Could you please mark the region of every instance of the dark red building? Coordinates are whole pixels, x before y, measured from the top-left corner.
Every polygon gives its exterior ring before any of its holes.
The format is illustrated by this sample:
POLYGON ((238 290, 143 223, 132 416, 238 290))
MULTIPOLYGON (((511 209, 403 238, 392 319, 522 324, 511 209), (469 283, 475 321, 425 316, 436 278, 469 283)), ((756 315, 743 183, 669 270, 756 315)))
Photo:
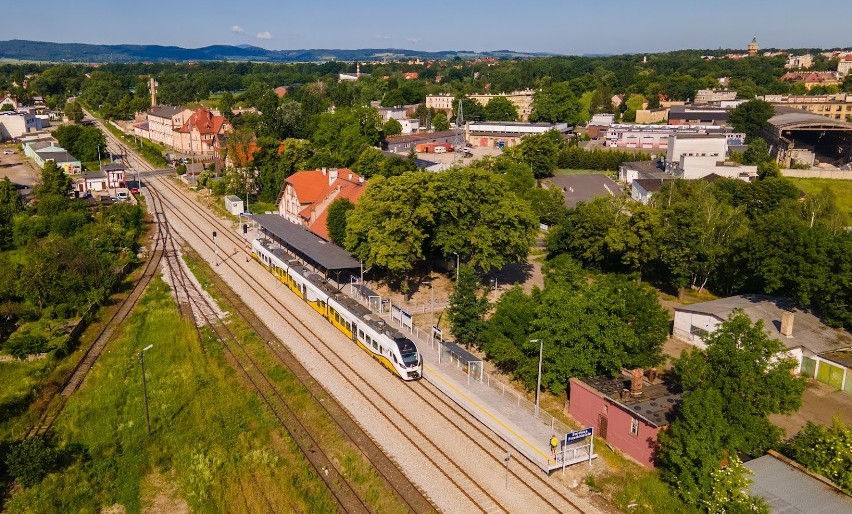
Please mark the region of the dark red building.
POLYGON ((679 403, 681 395, 672 391, 666 384, 648 382, 640 370, 634 370, 631 376, 625 375, 614 378, 602 377, 570 379, 570 414, 585 426, 594 427, 596 435, 603 438, 611 445, 647 467, 654 468, 658 432, 672 421, 674 407, 679 403))

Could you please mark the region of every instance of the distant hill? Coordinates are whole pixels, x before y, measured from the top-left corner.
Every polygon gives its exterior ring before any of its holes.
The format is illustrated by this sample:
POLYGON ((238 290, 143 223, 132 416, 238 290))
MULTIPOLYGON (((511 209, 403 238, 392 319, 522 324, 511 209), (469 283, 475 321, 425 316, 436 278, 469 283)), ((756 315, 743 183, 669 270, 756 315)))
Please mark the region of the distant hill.
POLYGON ((431 52, 402 49, 357 49, 351 50, 331 49, 270 50, 248 45, 231 46, 227 45, 216 45, 193 49, 172 46, 150 45, 100 45, 69 43, 60 43, 20 40, 0 41, 0 58, 35 61, 66 62, 158 62, 213 61, 302 62, 322 62, 331 60, 346 61, 377 61, 413 58, 430 59, 452 59, 456 57, 467 59, 482 57, 505 58, 529 58, 551 55, 546 53, 531 53, 502 50, 478 52, 470 51, 445 51, 431 52))

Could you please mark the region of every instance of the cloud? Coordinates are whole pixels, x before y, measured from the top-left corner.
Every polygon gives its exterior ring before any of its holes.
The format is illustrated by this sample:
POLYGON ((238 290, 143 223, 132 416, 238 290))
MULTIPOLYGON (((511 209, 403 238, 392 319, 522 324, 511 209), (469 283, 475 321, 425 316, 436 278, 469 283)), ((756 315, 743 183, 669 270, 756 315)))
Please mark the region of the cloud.
POLYGON ((410 38, 406 38, 406 41, 414 44, 418 43, 422 40, 421 38, 409 37, 410 38))
POLYGON ((261 32, 256 35, 256 38, 261 39, 272 39, 272 34, 267 31, 263 31, 265 32, 261 32))
POLYGON ((377 33, 374 37, 374 39, 382 40, 386 40, 390 39, 390 36, 378 34, 377 33))
POLYGON ((235 25, 230 28, 231 32, 242 35, 247 35, 246 31, 241 27, 239 25, 235 25))

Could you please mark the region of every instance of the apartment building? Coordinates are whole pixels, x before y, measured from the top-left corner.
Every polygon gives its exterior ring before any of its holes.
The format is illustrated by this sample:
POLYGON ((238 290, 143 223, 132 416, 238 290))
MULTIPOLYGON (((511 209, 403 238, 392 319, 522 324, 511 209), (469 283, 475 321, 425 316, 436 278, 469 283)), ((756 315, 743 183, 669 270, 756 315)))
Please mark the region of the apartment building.
POLYGON ((838 120, 845 120, 852 115, 852 94, 842 93, 837 94, 823 95, 768 95, 758 96, 757 98, 765 101, 777 107, 786 107, 800 110, 838 120))

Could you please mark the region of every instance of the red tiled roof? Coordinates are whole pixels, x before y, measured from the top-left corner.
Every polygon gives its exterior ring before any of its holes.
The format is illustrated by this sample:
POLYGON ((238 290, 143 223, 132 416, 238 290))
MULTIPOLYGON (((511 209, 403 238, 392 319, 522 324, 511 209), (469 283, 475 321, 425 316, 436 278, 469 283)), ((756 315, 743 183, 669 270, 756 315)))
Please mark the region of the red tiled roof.
POLYGON ((228 122, 224 116, 219 116, 215 115, 210 111, 200 106, 184 123, 178 131, 185 133, 191 132, 194 127, 201 134, 218 134, 228 122))
MULTIPOLYGON (((328 233, 327 222, 328 210, 326 207, 320 214, 314 222, 308 227, 310 231, 327 240, 330 240, 330 234, 328 233)), ((354 204, 357 204, 358 200, 363 194, 366 188, 361 185, 350 184, 349 186, 342 189, 335 199, 346 198, 354 204)))

